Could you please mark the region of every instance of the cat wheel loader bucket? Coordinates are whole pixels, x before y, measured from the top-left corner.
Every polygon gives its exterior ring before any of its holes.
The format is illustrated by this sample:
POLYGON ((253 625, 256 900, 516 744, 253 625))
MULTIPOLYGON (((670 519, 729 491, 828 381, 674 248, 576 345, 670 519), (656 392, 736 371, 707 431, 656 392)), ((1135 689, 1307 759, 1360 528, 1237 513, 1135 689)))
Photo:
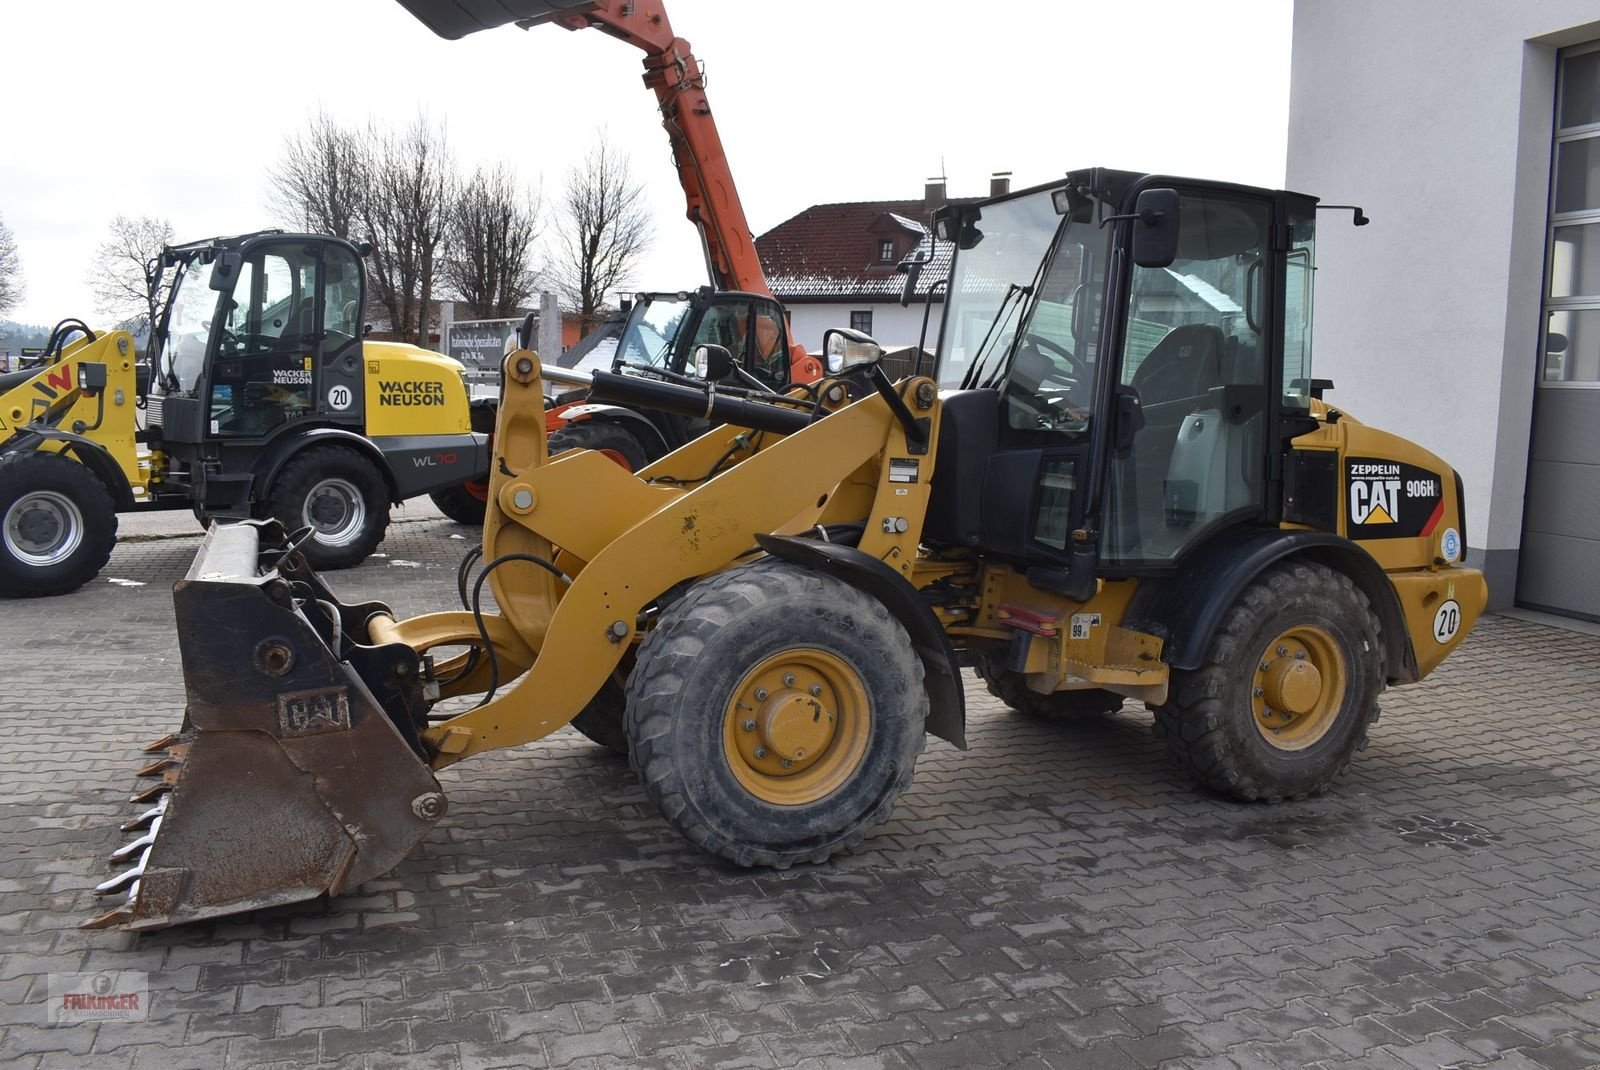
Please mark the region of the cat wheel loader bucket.
POLYGON ((156 757, 138 774, 150 782, 132 798, 144 811, 122 828, 138 837, 112 856, 120 872, 95 889, 100 896, 125 895, 124 902, 84 925, 144 930, 340 893, 393 868, 444 814, 445 796, 420 754, 416 731, 419 716, 418 657, 408 646, 364 644, 370 618, 389 613, 381 603, 338 607, 276 521, 214 527, 174 597, 188 702, 181 729, 145 748, 156 757))

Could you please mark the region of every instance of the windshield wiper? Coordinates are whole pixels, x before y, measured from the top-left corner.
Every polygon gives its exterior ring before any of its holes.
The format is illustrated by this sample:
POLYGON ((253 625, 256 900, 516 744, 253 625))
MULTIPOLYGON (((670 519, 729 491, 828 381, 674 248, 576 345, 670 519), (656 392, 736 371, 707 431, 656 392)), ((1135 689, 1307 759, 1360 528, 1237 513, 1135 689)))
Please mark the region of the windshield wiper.
POLYGON ((1010 283, 996 312, 995 317, 980 344, 972 362, 962 380, 960 386, 962 390, 971 389, 978 382, 978 376, 990 352, 989 347, 991 340, 997 336, 997 331, 1013 310, 1021 307, 1021 303, 1011 306, 1012 299, 1019 295, 1030 296, 1033 287, 1010 283))

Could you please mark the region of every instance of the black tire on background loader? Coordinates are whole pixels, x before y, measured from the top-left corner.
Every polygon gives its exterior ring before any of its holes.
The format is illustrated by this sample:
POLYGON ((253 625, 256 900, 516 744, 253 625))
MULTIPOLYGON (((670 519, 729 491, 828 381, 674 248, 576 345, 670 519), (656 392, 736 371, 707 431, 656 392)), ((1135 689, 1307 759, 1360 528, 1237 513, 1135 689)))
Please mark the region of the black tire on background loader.
POLYGON ((313 494, 334 493, 327 488, 334 487, 340 497, 348 496, 358 515, 352 515, 348 527, 331 532, 328 538, 320 531, 306 540, 301 549, 313 569, 324 570, 353 567, 366 559, 383 540, 389 521, 389 492, 385 478, 371 459, 343 446, 321 446, 304 449, 285 464, 270 489, 266 509, 271 516, 278 518, 291 533, 308 526, 313 494))
POLYGON ((1249 585, 1227 613, 1212 639, 1203 665, 1195 671, 1174 671, 1168 703, 1154 709, 1156 734, 1165 740, 1170 756, 1204 786, 1243 801, 1275 802, 1321 794, 1347 769, 1355 753, 1366 746, 1369 727, 1379 717, 1378 697, 1386 683, 1381 626, 1365 595, 1343 573, 1315 563, 1290 562, 1269 568, 1249 585), (1325 729, 1310 744, 1289 751, 1270 741, 1253 708, 1254 683, 1275 638, 1298 626, 1325 632, 1342 665, 1344 692, 1325 729))
POLYGON ((435 505, 447 518, 464 525, 482 527, 487 509, 487 480, 466 483, 430 492, 429 497, 435 505), (475 488, 481 488, 482 497, 473 492, 475 488))
POLYGON ((63 594, 76 590, 99 573, 108 560, 115 543, 118 524, 114 501, 102 481, 84 464, 57 453, 23 452, 0 456, 0 596, 39 597, 63 594))
POLYGON ((613 420, 590 420, 568 424, 549 436, 548 451, 552 457, 564 451, 574 449, 586 449, 604 452, 630 471, 638 471, 652 461, 648 451, 639 439, 613 420))
MULTIPOLYGON (((667 820, 692 842, 739 865, 784 868, 798 861, 818 862, 863 840, 867 829, 887 818, 898 795, 908 787, 924 743, 928 703, 921 664, 903 627, 875 599, 844 581, 783 562, 765 561, 724 571, 700 581, 662 611, 657 627, 644 639, 628 683, 625 719, 633 768, 667 820), (791 659, 809 659, 840 668, 845 687, 777 694, 772 699, 806 704, 805 694, 823 696, 809 705, 839 729, 798 774, 834 770, 838 777, 816 783, 817 795, 781 803, 746 786, 750 768, 728 752, 728 736, 748 728, 760 713, 739 700, 758 672, 782 673, 791 659)), ((797 783, 787 773, 772 777, 762 788, 797 783)))
POLYGON ((988 659, 981 659, 977 666, 977 672, 984 682, 989 693, 1023 716, 1041 720, 1061 720, 1112 713, 1120 709, 1124 702, 1124 697, 1101 689, 1062 691, 1044 695, 1028 688, 1022 674, 994 667, 988 659))
MULTIPOLYGON (((438 509, 448 518, 463 525, 481 527, 486 515, 489 480, 487 474, 482 478, 432 492, 428 495, 438 509)), ((470 427, 476 433, 488 435, 491 448, 496 425, 497 405, 474 401, 469 410, 470 427)))

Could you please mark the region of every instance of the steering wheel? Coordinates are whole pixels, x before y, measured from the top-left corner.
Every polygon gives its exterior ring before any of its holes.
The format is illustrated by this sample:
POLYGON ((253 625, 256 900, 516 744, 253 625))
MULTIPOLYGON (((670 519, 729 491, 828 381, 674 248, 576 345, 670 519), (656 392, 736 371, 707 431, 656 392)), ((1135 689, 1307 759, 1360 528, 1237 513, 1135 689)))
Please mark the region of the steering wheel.
POLYGON ((242 351, 244 348, 242 341, 230 330, 225 325, 221 330, 219 338, 219 346, 228 346, 236 350, 242 351))
MULTIPOLYGON (((1077 361, 1072 352, 1057 342, 1034 333, 1027 333, 1023 335, 1023 342, 1037 349, 1056 354, 1075 369, 1077 361)), ((1077 378, 1058 374, 1053 370, 1045 374, 1042 378, 1064 383, 1071 386, 1076 386, 1078 382, 1077 378)))

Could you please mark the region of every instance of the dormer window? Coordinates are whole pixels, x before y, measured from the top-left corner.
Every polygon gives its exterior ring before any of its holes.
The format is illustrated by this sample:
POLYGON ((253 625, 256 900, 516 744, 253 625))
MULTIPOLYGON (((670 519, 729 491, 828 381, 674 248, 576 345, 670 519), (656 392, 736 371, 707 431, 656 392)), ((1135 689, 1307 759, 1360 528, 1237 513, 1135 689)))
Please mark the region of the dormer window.
POLYGON ((880 242, 879 251, 879 260, 882 262, 892 262, 895 258, 895 252, 893 240, 885 239, 880 242))

